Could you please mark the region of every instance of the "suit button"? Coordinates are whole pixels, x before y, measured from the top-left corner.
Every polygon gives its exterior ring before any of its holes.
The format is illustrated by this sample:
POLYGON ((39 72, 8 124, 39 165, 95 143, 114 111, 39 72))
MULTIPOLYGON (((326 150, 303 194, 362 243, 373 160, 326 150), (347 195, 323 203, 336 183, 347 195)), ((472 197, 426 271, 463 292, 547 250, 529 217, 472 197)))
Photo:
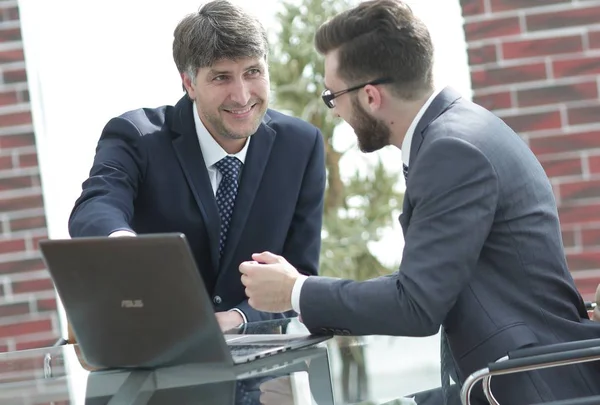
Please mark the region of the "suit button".
POLYGON ((216 295, 213 299, 213 303, 216 305, 218 305, 222 303, 222 300, 220 296, 216 295))

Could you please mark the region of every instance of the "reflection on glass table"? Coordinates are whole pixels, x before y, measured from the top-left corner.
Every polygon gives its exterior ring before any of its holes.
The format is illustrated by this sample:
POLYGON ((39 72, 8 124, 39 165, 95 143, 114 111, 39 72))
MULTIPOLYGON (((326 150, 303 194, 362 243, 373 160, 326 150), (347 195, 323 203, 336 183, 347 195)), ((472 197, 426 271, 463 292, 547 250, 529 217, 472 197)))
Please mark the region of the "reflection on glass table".
MULTIPOLYGON (((96 405, 137 404, 292 404, 296 405, 325 404, 415 404, 410 398, 413 393, 439 387, 439 337, 415 338, 401 338, 382 336, 368 336, 360 337, 338 336, 311 347, 282 353, 225 369, 217 369, 200 364, 193 364, 149 370, 89 370, 82 364, 80 351, 77 345, 69 345, 0 354, 0 403, 9 405, 18 404, 91 404, 96 405)), ((280 320, 249 324, 242 328, 229 331, 226 334, 300 334, 309 332, 294 318, 290 323, 280 320)))

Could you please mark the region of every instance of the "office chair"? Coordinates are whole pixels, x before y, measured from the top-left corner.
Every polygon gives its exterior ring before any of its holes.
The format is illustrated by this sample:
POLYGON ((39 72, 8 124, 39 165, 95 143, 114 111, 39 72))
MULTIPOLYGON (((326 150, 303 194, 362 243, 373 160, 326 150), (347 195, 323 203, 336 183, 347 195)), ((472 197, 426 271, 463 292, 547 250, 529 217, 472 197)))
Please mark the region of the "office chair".
MULTIPOLYGON (((462 405, 470 405, 470 395, 476 383, 482 380, 483 392, 490 405, 501 405, 494 396, 491 389, 491 381, 494 376, 517 373, 546 368, 556 367, 600 360, 600 338, 599 338, 520 349, 510 352, 504 357, 473 373, 466 379, 461 389, 460 396, 462 405)), ((583 405, 600 404, 600 396, 591 396, 591 397, 548 402, 543 405, 583 405)), ((586 301, 586 310, 593 311, 596 307, 596 303, 586 301)))

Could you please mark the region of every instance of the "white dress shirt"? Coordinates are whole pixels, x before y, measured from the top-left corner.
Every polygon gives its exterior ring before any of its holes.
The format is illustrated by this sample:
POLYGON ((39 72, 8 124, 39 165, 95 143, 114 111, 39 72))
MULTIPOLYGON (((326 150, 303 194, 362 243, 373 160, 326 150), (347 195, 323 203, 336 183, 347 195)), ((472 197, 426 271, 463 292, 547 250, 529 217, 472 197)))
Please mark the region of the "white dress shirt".
MULTIPOLYGON (((237 157, 244 165, 249 144, 252 137, 248 137, 244 147, 238 153, 231 155, 226 152, 215 140, 210 134, 200 119, 196 105, 194 101, 193 109, 195 126, 200 146, 211 184, 215 196, 219 184, 222 178, 222 175, 215 165, 218 162, 226 156, 232 156, 237 157)), ((240 176, 243 169, 243 165, 240 171, 240 176)))
MULTIPOLYGON (((403 163, 407 166, 409 165, 410 150, 413 136, 417 125, 435 97, 440 93, 441 89, 439 90, 435 90, 418 112, 412 122, 408 129, 402 144, 401 151, 403 163)), ((300 297, 302 286, 307 278, 307 276, 300 274, 295 283, 292 290, 291 300, 291 304, 294 311, 300 314, 300 297)))

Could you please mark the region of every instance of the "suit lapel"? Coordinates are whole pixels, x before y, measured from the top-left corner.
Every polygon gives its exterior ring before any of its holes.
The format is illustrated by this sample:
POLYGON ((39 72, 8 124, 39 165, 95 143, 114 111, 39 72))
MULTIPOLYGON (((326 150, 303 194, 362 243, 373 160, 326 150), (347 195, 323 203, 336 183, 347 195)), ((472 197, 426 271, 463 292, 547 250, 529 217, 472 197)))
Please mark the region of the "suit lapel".
POLYGON ((232 259, 233 253, 236 249, 243 231, 263 175, 275 138, 275 131, 265 124, 271 119, 266 114, 263 122, 259 127, 256 133, 252 135, 240 181, 233 214, 226 244, 220 266, 220 271, 228 267, 232 259))
POLYGON ((220 219, 213 191, 199 143, 195 128, 192 109, 193 105, 186 95, 177 104, 174 109, 172 129, 176 134, 172 142, 176 154, 187 181, 204 219, 210 243, 211 260, 213 269, 218 269, 219 255, 218 251, 219 245, 220 219))
MULTIPOLYGON (((418 123, 415 130, 411 144, 409 161, 412 168, 424 139, 425 131, 430 124, 450 107, 461 95, 450 87, 446 87, 434 98, 418 123)), ((409 201, 408 181, 403 200, 403 210, 399 217, 399 221, 403 230, 404 237, 406 235, 413 208, 409 201)), ((409 174, 411 169, 409 167, 409 174)))
POLYGON ((412 140, 409 160, 412 167, 413 165, 424 138, 424 133, 427 128, 432 122, 449 108, 451 104, 461 97, 461 95, 450 87, 446 87, 434 98, 417 125, 412 140))

